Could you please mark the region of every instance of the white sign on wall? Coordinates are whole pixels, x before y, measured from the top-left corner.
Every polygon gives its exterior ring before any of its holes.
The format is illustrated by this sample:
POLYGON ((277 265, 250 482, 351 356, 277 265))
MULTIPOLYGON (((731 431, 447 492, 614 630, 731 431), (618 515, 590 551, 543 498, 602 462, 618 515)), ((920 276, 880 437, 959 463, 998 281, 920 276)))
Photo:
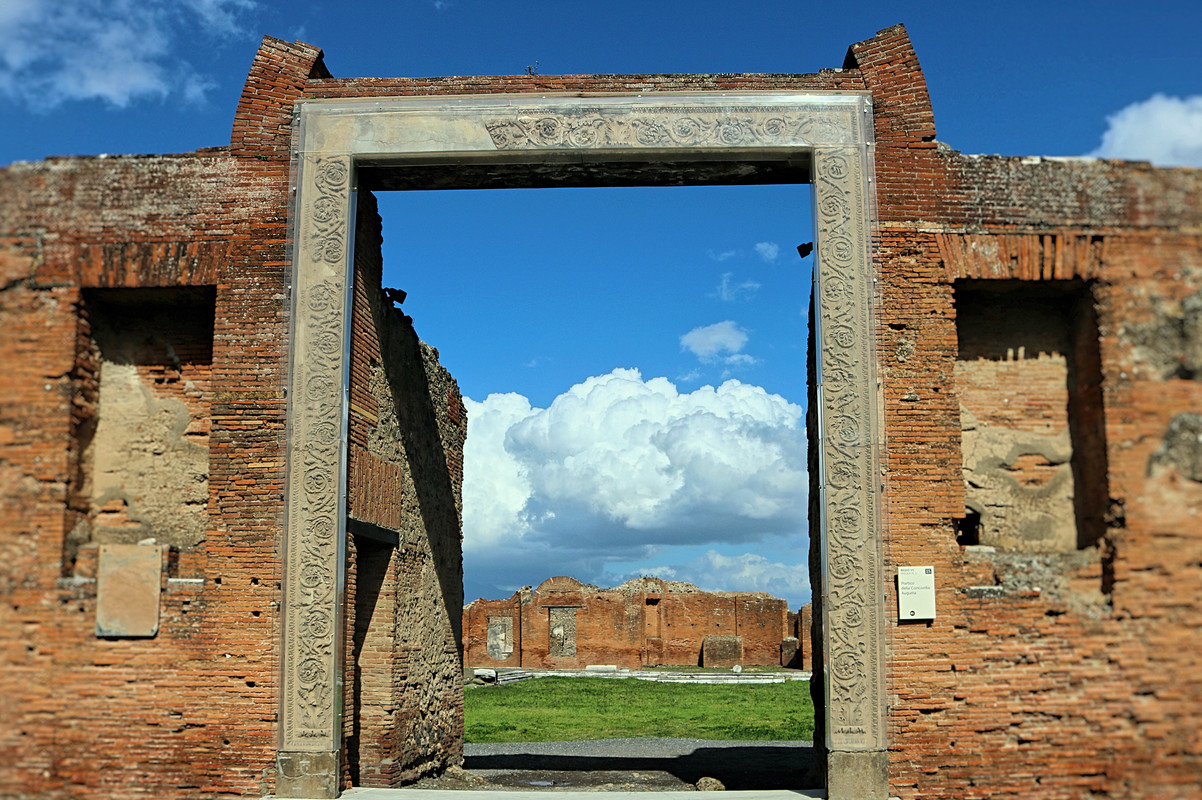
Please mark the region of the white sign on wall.
POLYGON ((934 572, 932 566, 898 566, 898 606, 899 620, 933 620, 936 616, 934 572))

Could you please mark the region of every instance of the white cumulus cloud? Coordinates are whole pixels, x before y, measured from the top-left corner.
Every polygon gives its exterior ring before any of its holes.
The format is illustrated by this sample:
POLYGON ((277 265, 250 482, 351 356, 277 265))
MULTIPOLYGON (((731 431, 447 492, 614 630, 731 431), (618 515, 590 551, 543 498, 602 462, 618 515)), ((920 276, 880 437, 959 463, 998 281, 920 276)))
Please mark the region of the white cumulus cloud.
POLYGON ((482 402, 467 400, 469 423, 464 486, 464 545, 470 595, 484 581, 498 592, 538 582, 553 574, 571 574, 583 580, 604 581, 606 563, 664 557, 675 546, 758 542, 769 536, 792 535, 804 529, 806 510, 806 447, 801 408, 759 387, 734 381, 681 394, 667 378, 644 379, 636 369, 617 369, 606 375, 589 378, 556 398, 547 409, 532 408, 523 396, 512 394, 491 395, 482 402))
POLYGON ((1107 118, 1108 127, 1104 133, 1099 147, 1086 155, 1093 157, 1144 160, 1160 166, 1187 166, 1202 167, 1202 94, 1181 98, 1158 93, 1146 100, 1130 104, 1107 118))
POLYGON ((779 255, 780 249, 779 245, 774 242, 758 242, 754 247, 757 254, 765 261, 770 263, 775 261, 779 255))
POLYGON ((468 548, 486 548, 511 537, 524 535, 527 528, 521 521, 521 515, 532 491, 522 466, 505 448, 505 436, 513 425, 537 413, 524 396, 512 393, 490 395, 483 403, 464 398, 468 414, 470 432, 465 445, 464 529, 472 534, 465 539, 468 548))
POLYGON ((0 4, 0 93, 35 108, 51 108, 71 101, 99 99, 121 108, 138 99, 166 97, 177 90, 185 99, 198 100, 212 84, 173 52, 180 39, 198 33, 211 37, 226 37, 245 34, 239 23, 241 15, 256 7, 250 0, 6 0, 0 4))
POLYGON ((748 333, 733 321, 727 320, 710 325, 695 328, 680 337, 681 348, 687 350, 703 361, 713 360, 723 355, 731 355, 739 353, 748 340, 748 333))

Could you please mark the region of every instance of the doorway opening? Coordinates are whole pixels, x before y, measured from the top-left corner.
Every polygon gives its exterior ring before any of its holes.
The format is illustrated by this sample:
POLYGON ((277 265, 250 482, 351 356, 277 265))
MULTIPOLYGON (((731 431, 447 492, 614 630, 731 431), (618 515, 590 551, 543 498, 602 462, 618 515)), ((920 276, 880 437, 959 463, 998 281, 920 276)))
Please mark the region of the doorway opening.
MULTIPOLYGON (((405 292, 402 309, 459 383, 471 426, 465 456, 465 601, 515 598, 557 575, 570 576, 599 591, 544 610, 537 622, 491 611, 481 616, 481 650, 497 658, 466 662, 468 743, 473 742, 472 679, 475 667, 527 672, 555 665, 698 670, 703 631, 742 637, 745 679, 798 677, 782 667, 782 645, 808 595, 804 414, 806 341, 811 259, 798 257, 797 246, 813 239, 808 185, 782 185, 379 192, 385 286, 405 292), (718 605, 680 617, 680 594, 638 594, 625 609, 589 610, 605 592, 646 575, 705 590, 771 594, 784 602, 765 611, 762 598, 718 595, 718 605)), ((764 769, 735 776, 729 788, 781 788, 813 785, 808 748, 804 756, 764 758, 764 769)), ((524 771, 553 758, 515 752, 491 765, 521 764, 524 771)), ((764 727, 813 712, 764 708, 764 727)), ((727 761, 745 761, 766 747, 749 741, 728 753, 727 761)), ((629 759, 607 758, 605 766, 621 770, 629 759)), ((766 735, 749 727, 729 740, 766 735)), ((681 773, 695 783, 700 762, 681 773)), ((788 687, 791 697, 809 694, 799 684, 788 687)), ((564 771, 581 773, 594 757, 564 771)), ((472 633, 465 614, 464 643, 472 633)), ((700 761, 713 765, 717 750, 700 761)))
MULTIPOLYGON (((825 599, 820 616, 824 683, 824 728, 828 789, 841 792, 862 771, 875 777, 868 794, 884 796, 887 757, 878 455, 882 448, 873 334, 871 242, 874 235, 871 96, 863 92, 782 91, 574 96, 403 97, 302 103, 293 143, 297 166, 292 251, 294 309, 288 398, 290 427, 285 535, 280 710, 277 780, 286 788, 319 785, 326 796, 337 796, 336 767, 343 755, 344 713, 334 694, 343 671, 342 639, 326 621, 340 619, 346 551, 339 536, 348 522, 340 503, 346 474, 346 415, 339 388, 348 386, 349 372, 337 352, 349 346, 352 236, 358 190, 571 187, 575 186, 812 184, 814 194, 818 376, 816 429, 820 434, 818 500, 825 599)), ((417 741, 413 746, 444 761, 454 755, 444 745, 417 741)))

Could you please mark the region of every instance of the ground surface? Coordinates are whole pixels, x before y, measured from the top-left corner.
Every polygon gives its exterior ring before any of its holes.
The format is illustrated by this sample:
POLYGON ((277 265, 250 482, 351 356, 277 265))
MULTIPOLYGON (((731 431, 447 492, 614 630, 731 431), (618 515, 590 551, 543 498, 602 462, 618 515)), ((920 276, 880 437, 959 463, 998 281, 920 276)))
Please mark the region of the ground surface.
POLYGON ((467 744, 463 769, 417 783, 414 788, 506 791, 535 789, 593 791, 688 791, 703 778, 715 778, 728 790, 767 789, 805 789, 820 786, 811 742, 731 741, 655 738, 629 738, 585 741, 529 743, 467 744))

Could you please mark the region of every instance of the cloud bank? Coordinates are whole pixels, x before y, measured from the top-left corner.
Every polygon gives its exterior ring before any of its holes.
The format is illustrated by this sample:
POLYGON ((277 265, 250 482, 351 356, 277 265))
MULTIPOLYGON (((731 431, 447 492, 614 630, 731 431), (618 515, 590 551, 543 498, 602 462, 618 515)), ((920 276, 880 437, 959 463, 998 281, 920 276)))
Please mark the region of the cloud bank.
POLYGON ((101 100, 119 108, 141 99, 160 99, 177 92, 189 100, 200 100, 212 84, 174 53, 181 39, 198 34, 215 39, 246 35, 239 20, 257 5, 249 0, 7 0, 0 4, 0 93, 36 109, 49 109, 70 101, 101 100))
POLYGON ((589 378, 556 398, 547 409, 533 408, 521 394, 492 394, 481 403, 468 399, 469 433, 465 455, 464 542, 469 599, 490 591, 496 596, 556 574, 568 574, 593 583, 617 583, 632 567, 644 573, 657 564, 705 588, 757 589, 772 583, 801 591, 806 569, 752 554, 757 544, 774 537, 791 537, 789 551, 805 553, 806 446, 801 408, 762 388, 733 381, 683 394, 666 378, 644 379, 636 369, 617 369, 606 375, 589 378), (746 554, 684 558, 680 549, 712 546, 747 550, 746 554))
POLYGON ((1107 118, 1108 125, 1099 147, 1086 155, 1093 157, 1138 160, 1145 160, 1159 166, 1187 166, 1202 167, 1202 95, 1179 98, 1157 93, 1150 98, 1127 106, 1107 118))

